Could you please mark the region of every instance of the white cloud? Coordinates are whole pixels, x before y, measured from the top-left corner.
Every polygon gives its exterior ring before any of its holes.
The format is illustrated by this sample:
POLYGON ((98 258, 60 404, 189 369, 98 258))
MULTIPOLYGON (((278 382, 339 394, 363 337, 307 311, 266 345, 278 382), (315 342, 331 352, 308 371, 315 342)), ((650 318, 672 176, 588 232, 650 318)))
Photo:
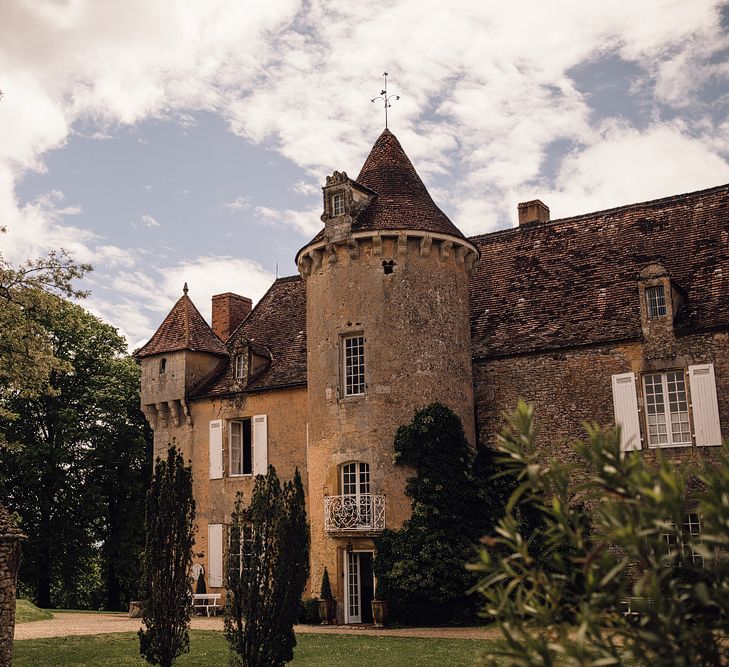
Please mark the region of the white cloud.
POLYGON ((321 229, 322 225, 320 220, 321 212, 321 208, 318 204, 316 207, 302 211, 290 209, 275 209, 263 206, 259 206, 255 207, 256 219, 264 224, 281 225, 286 225, 290 226, 303 236, 313 236, 321 229))
MULTIPOLYGON (((708 186, 727 180, 727 119, 714 121, 700 92, 707 84, 722 85, 729 77, 727 59, 711 59, 729 44, 718 18, 719 1, 623 0, 601 4, 558 0, 549 3, 418 0, 347 3, 331 0, 243 3, 238 0, 182 1, 29 0, 4 6, 0 32, 0 66, 4 96, 0 104, 0 218, 11 230, 3 240, 3 253, 20 260, 61 246, 110 272, 96 279, 126 280, 131 290, 128 310, 98 307, 137 340, 150 322, 132 313, 134 304, 162 313, 164 299, 174 299, 186 279, 195 298, 210 301, 208 292, 233 290, 259 294, 270 275, 250 260, 207 256, 157 271, 142 264, 143 251, 114 246, 97 233, 68 221, 86 202, 67 202, 55 191, 22 205, 15 186, 27 170, 42 170, 47 152, 64 146, 75 122, 83 120, 90 138, 109 139, 118 126, 161 117, 189 127, 200 109, 223 116, 234 132, 253 142, 265 142, 312 175, 287 187, 313 200, 325 175, 335 169, 356 172, 382 125, 381 110, 368 102, 380 89, 379 72, 389 67, 391 91, 402 95, 391 111, 391 125, 437 200, 469 234, 515 220, 515 202, 539 196, 547 200, 555 217, 708 186), (646 73, 639 90, 654 119, 642 128, 599 118, 571 74, 574 67, 615 55, 646 73), (575 147, 553 170, 556 175, 549 183, 541 176, 544 162, 557 139, 575 147), (664 105, 675 115, 691 110, 691 125, 661 118, 664 105)), ((254 220, 310 236, 320 229, 320 204, 299 209, 263 207, 240 196, 224 205, 232 211, 251 209, 254 220)), ((149 213, 133 224, 160 225, 149 213)))
MULTIPOLYGON (((153 228, 160 227, 160 223, 150 214, 143 214, 139 221, 142 225, 148 228, 153 228)), ((136 227, 136 224, 132 223, 133 226, 136 227)))
POLYGON ((237 210, 246 209, 250 207, 250 203, 247 197, 241 196, 237 196, 233 201, 223 204, 223 207, 226 208, 232 212, 237 210))

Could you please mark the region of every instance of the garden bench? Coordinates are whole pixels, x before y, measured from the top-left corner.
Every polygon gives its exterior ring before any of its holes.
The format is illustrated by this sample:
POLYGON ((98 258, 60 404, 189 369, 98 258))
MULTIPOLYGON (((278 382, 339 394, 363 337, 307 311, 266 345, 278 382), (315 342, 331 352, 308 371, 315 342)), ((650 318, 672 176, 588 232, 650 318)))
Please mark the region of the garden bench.
POLYGON ((211 614, 216 615, 221 606, 219 602, 222 594, 212 594, 203 593, 199 594, 193 594, 193 607, 195 611, 201 610, 205 610, 207 616, 209 617, 211 614))

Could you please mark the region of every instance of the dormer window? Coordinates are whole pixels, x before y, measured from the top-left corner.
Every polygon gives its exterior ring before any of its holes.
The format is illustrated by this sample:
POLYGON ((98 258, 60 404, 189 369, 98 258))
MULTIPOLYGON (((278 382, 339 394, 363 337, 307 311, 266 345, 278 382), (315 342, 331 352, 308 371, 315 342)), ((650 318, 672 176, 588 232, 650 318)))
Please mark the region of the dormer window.
POLYGON ((235 358, 234 371, 234 375, 235 379, 243 379, 245 371, 244 354, 237 354, 235 358))
POLYGON ((332 206, 332 216, 336 217, 344 214, 344 196, 341 192, 333 195, 332 196, 331 202, 332 206))
POLYGON ((645 292, 648 319, 655 319, 666 316, 667 311, 664 285, 656 285, 651 287, 647 287, 645 292))
POLYGON ((159 374, 161 375, 166 373, 166 365, 167 361, 166 358, 162 358, 159 363, 159 374))

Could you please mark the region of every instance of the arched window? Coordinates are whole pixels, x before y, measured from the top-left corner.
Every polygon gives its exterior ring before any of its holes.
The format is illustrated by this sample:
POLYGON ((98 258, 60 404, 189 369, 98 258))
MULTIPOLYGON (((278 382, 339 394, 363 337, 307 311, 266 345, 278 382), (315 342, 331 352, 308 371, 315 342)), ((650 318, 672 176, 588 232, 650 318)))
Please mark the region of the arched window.
POLYGON ((167 362, 166 358, 162 358, 159 363, 159 374, 161 375, 166 373, 166 366, 167 362))

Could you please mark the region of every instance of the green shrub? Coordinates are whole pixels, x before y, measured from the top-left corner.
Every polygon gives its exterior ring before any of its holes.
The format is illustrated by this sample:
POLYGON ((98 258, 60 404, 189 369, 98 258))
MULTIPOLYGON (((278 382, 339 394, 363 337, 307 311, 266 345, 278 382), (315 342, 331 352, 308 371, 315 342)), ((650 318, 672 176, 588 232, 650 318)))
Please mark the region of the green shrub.
POLYGON ((302 598, 299 604, 299 611, 296 623, 308 625, 320 625, 320 621, 318 609, 318 600, 315 598, 302 598))

